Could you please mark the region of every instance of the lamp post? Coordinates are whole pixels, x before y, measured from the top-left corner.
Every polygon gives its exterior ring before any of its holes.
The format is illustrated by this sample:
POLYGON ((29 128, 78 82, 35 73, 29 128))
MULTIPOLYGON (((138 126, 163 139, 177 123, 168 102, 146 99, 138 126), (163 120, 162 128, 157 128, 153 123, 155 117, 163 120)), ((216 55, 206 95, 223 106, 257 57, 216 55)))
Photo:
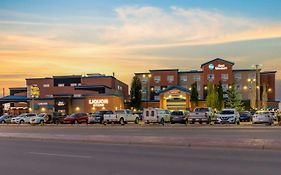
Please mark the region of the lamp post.
POLYGON ((250 91, 249 94, 250 98, 250 102, 251 108, 256 108, 256 96, 255 98, 256 92, 256 80, 257 79, 253 78, 254 79, 250 78, 246 81, 248 81, 249 84, 250 82, 249 91, 250 91))
POLYGON ((262 65, 258 64, 251 66, 255 68, 256 76, 256 97, 257 101, 256 99, 257 104, 256 105, 258 110, 259 110, 261 105, 260 102, 260 75, 259 71, 260 71, 262 65))

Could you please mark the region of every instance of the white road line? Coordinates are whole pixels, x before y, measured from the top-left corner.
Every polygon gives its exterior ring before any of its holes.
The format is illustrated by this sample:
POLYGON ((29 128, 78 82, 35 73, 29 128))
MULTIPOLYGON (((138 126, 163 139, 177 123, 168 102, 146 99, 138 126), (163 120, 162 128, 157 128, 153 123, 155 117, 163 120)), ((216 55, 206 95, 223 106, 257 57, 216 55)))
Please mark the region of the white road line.
POLYGON ((63 157, 74 158, 78 158, 89 159, 93 157, 91 156, 78 155, 64 154, 48 153, 40 152, 29 152, 29 154, 37 155, 48 156, 63 157))

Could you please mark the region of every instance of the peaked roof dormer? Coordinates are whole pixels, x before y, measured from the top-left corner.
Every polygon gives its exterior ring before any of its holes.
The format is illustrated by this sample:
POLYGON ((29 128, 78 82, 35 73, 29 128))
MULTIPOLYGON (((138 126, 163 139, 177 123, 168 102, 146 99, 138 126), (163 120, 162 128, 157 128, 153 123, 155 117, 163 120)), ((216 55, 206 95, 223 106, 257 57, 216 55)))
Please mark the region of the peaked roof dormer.
POLYGON ((216 61, 220 61, 225 62, 229 64, 234 65, 234 63, 220 58, 215 58, 217 59, 214 59, 210 61, 206 62, 202 64, 201 63, 201 68, 206 65, 212 62, 216 61))

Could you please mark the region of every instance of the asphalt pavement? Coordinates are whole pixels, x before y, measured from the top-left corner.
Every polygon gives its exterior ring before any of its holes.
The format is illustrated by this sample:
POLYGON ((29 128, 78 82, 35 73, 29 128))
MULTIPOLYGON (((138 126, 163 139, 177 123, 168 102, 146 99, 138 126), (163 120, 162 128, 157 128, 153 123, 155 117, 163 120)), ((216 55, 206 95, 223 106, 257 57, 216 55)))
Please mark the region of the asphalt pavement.
POLYGON ((81 143, 50 141, 41 141, 17 140, 0 138, 0 174, 7 175, 49 175, 53 174, 68 175, 133 175, 167 175, 175 174, 192 175, 238 175, 247 175, 251 174, 258 175, 280 175, 281 152, 277 150, 222 149, 204 148, 172 147, 139 145, 98 144, 81 142, 81 143))

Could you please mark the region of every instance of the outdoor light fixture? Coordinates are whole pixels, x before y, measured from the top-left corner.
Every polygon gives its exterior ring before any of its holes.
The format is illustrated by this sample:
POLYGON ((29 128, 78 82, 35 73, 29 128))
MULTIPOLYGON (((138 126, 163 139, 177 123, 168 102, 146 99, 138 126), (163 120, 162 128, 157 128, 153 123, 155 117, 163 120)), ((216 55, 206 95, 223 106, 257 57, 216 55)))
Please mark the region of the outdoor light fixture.
POLYGON ((273 90, 270 88, 269 87, 268 92, 271 92, 273 90))
POLYGON ((41 108, 41 111, 44 112, 46 111, 46 108, 42 107, 44 108, 41 108))
POLYGON ((149 74, 148 76, 150 79, 151 75, 151 74, 149 74))
POLYGON ((246 90, 249 88, 246 86, 244 86, 243 89, 246 90))
POLYGON ((75 109, 76 111, 80 111, 80 107, 76 107, 75 109))

